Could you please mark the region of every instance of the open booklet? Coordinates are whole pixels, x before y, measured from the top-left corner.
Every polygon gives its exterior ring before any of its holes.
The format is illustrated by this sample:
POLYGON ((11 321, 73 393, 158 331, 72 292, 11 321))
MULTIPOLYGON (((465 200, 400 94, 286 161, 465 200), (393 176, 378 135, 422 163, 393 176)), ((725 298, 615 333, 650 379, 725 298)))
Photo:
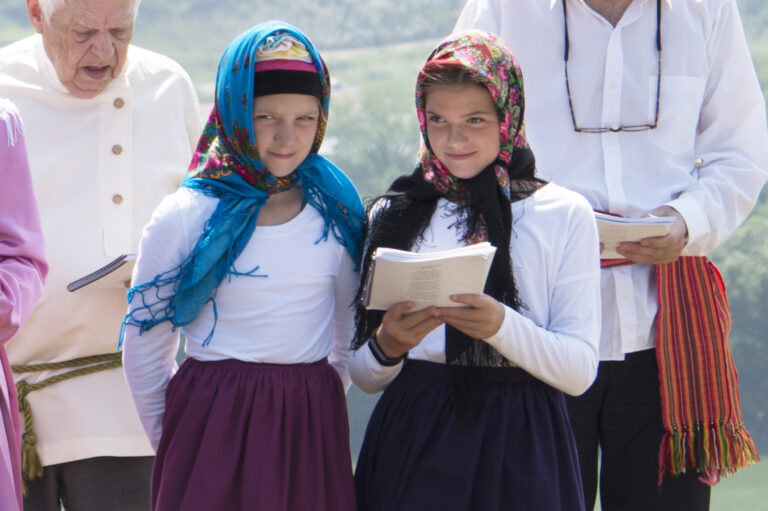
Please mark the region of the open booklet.
POLYGON ((413 312, 430 306, 447 307, 461 306, 450 300, 450 295, 462 293, 482 294, 496 249, 488 241, 449 250, 434 252, 412 252, 380 247, 374 253, 363 300, 367 309, 386 310, 395 304, 406 301, 414 301, 413 312))
POLYGON ((670 232, 671 225, 675 221, 675 217, 669 216, 659 217, 651 216, 639 218, 628 218, 595 212, 600 241, 605 246, 601 255, 601 259, 616 259, 624 257, 616 252, 617 246, 623 241, 635 242, 650 237, 664 236, 670 232))

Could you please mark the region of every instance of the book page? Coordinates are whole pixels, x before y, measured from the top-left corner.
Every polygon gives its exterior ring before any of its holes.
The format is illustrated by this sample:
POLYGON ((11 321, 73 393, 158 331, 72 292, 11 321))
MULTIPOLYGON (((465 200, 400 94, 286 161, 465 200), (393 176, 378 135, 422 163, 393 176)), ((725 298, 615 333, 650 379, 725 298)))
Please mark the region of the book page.
POLYGON ((419 253, 380 248, 374 255, 371 281, 368 287, 368 298, 367 309, 387 310, 394 304, 412 300, 415 304, 413 312, 430 306, 449 307, 462 306, 450 300, 450 295, 461 293, 471 293, 482 294, 496 248, 487 243, 483 243, 449 251, 426 253, 419 253))

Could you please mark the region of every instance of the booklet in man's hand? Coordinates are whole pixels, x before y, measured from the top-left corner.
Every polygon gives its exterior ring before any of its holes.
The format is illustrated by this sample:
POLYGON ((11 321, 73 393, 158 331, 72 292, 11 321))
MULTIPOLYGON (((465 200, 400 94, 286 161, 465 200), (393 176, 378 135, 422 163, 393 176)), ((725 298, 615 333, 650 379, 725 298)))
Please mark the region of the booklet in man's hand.
POLYGON ((624 257, 616 252, 617 246, 623 241, 634 242, 650 237, 664 236, 669 233, 675 217, 671 216, 658 217, 652 216, 640 218, 626 218, 595 212, 600 241, 604 246, 600 259, 616 259, 624 257))
POLYGON ((413 301, 415 305, 412 311, 420 310, 430 306, 453 307, 461 305, 450 300, 450 295, 463 293, 482 294, 496 249, 488 241, 476 244, 440 252, 412 252, 380 247, 374 252, 371 269, 363 298, 366 309, 387 310, 394 304, 406 301, 413 301))

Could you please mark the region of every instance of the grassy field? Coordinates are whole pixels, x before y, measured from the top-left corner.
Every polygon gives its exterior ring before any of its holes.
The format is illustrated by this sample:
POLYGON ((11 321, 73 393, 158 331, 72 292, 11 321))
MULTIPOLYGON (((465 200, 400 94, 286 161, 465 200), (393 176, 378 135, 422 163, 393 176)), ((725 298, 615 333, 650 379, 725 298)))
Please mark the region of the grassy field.
MULTIPOLYGON (((732 476, 723 478, 719 484, 714 487, 712 491, 710 511, 768 511, 768 463, 763 462, 743 470, 732 476)), ((599 504, 595 509, 600 510, 599 504)))
POLYGON ((711 511, 768 511, 768 463, 764 462, 743 470, 732 476, 724 479, 712 490, 711 511))

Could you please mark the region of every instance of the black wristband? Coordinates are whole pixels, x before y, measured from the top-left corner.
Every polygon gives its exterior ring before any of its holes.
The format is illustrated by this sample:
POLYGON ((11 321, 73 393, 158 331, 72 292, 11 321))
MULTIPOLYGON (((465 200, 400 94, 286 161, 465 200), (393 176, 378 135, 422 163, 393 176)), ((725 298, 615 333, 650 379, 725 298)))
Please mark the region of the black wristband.
POLYGON ((391 367, 399 364, 407 357, 408 351, 399 357, 395 358, 388 357, 383 351, 377 342, 375 335, 368 340, 368 346, 372 354, 379 364, 385 367, 391 367))

